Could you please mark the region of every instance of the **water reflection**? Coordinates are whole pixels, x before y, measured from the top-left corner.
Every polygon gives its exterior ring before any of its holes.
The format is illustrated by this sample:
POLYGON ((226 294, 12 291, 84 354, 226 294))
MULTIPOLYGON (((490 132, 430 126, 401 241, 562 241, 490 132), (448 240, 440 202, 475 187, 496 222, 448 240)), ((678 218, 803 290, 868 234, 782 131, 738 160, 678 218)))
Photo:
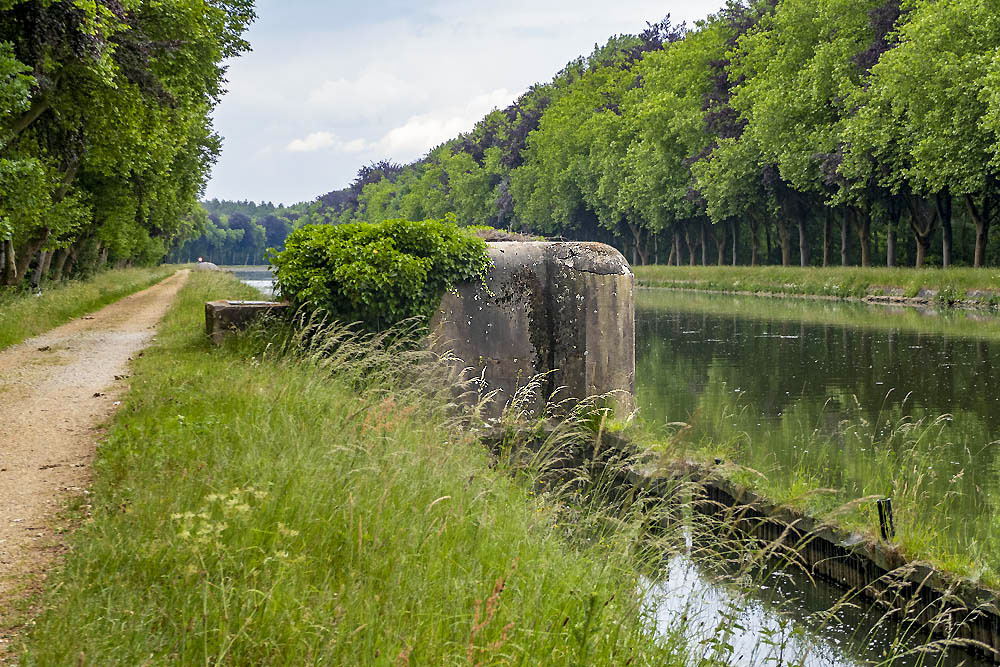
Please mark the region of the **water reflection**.
MULTIPOLYGON (((936 333, 914 331, 912 318, 927 318, 918 312, 897 313, 858 304, 808 305, 749 298, 639 290, 637 302, 637 401, 646 424, 659 425, 675 447, 705 450, 756 471, 765 490, 781 500, 824 487, 832 490, 801 502, 811 511, 826 512, 848 501, 871 495, 893 496, 903 543, 973 576, 1000 581, 1000 534, 997 442, 1000 431, 1000 381, 992 364, 1000 346, 997 340, 976 337, 979 321, 936 319, 936 333), (867 326, 849 326, 851 319, 865 320, 867 326), (684 430, 665 425, 685 421, 684 430)), ((875 522, 872 508, 866 505, 855 512, 854 521, 875 522)), ((996 320, 981 324, 987 332, 996 327, 996 320)))
POLYGON ((916 667, 924 665, 976 667, 993 663, 976 659, 959 649, 946 654, 917 651, 930 640, 918 636, 902 637, 902 627, 894 623, 878 623, 878 610, 859 604, 847 604, 842 599, 843 591, 820 581, 812 581, 800 573, 778 570, 759 581, 724 584, 718 580, 726 574, 718 568, 701 567, 685 555, 675 555, 666 563, 663 576, 650 586, 649 593, 658 629, 665 634, 680 631, 686 639, 692 661, 710 660, 714 663, 752 667, 763 665, 800 665, 804 667, 858 667, 888 662, 897 667, 916 667), (836 608, 835 614, 825 613, 836 608))

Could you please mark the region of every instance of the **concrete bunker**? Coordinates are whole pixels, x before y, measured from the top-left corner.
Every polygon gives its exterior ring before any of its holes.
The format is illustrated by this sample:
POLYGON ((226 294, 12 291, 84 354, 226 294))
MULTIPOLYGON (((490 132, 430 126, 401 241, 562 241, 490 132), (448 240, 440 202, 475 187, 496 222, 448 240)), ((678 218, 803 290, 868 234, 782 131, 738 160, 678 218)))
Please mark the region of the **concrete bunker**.
MULTIPOLYGON (((516 391, 537 376, 544 376, 534 405, 524 406, 538 412, 548 398, 578 400, 593 396, 605 396, 621 415, 634 409, 635 349, 634 275, 624 257, 611 246, 593 242, 516 242, 489 242, 488 251, 493 264, 484 281, 461 283, 453 293, 447 293, 430 323, 432 347, 439 351, 450 351, 464 367, 483 379, 482 392, 497 392, 488 413, 497 416, 516 391)), ((261 316, 287 316, 289 305, 271 302, 218 301, 206 303, 206 332, 217 345, 234 332, 242 329, 261 316)))
POLYGON ((484 392, 498 392, 489 410, 497 415, 518 389, 540 373, 545 375, 533 409, 539 410, 551 394, 557 400, 607 395, 621 415, 634 409, 635 348, 634 276, 624 257, 612 247, 595 242, 499 242, 487 244, 493 265, 483 282, 464 283, 443 298, 441 307, 431 321, 433 347, 450 351, 476 375, 483 377, 484 392))

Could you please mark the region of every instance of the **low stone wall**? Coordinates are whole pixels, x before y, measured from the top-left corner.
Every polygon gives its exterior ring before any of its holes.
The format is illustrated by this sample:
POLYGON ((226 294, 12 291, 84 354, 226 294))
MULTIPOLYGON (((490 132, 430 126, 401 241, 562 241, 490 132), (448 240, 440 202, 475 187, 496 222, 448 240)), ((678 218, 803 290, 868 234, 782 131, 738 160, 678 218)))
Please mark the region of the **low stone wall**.
POLYGON ((229 336, 248 327, 251 323, 263 316, 284 317, 289 307, 289 304, 263 301, 233 301, 224 300, 205 303, 205 317, 206 333, 215 345, 219 345, 229 336))
POLYGON ((630 413, 634 406, 635 344, 634 303, 634 277, 627 262, 617 250, 604 244, 588 242, 500 242, 488 244, 493 266, 483 283, 462 283, 454 294, 447 294, 431 323, 433 345, 439 350, 450 350, 475 375, 484 378, 483 392, 498 392, 489 412, 497 415, 516 390, 540 374, 544 374, 541 390, 530 408, 538 410, 554 391, 557 400, 608 394, 620 413, 630 413))

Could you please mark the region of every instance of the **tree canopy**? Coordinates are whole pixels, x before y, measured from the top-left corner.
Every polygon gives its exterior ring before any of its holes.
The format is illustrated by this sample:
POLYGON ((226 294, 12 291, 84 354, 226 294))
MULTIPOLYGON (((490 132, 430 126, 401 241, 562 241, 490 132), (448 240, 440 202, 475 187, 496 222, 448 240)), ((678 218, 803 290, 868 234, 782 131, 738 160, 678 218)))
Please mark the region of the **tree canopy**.
POLYGON ((252 0, 157 0, 0 0, 0 184, 0 228, 2 285, 22 284, 33 266, 35 279, 48 272, 57 277, 108 263, 159 262, 175 239, 194 233, 201 219, 197 201, 222 142, 211 126, 210 113, 224 93, 225 61, 250 49, 242 35, 255 17, 252 0))
POLYGON ((505 109, 492 111, 469 132, 437 146, 418 162, 401 166, 388 161, 364 166, 349 189, 326 194, 305 208, 303 221, 325 223, 456 215, 460 221, 557 236, 603 240, 617 245, 637 262, 830 264, 838 247, 842 264, 902 263, 981 266, 1000 261, 1000 249, 989 245, 989 230, 1000 214, 1000 0, 731 0, 719 12, 693 26, 673 25, 668 17, 641 34, 615 36, 585 57, 574 59, 549 82, 536 85, 505 109))

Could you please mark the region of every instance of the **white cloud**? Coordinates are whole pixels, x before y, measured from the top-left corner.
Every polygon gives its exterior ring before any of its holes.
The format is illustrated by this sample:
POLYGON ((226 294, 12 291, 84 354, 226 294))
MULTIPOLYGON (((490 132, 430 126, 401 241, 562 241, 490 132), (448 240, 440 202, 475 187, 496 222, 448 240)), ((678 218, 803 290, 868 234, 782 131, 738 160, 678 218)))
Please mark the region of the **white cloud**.
POLYGON ((398 161, 409 161, 422 155, 435 146, 462 133, 472 130, 475 124, 494 108, 505 107, 513 101, 515 94, 505 89, 499 89, 488 93, 476 96, 472 101, 462 107, 453 107, 413 116, 402 125, 392 129, 375 145, 398 161))
POLYGON ((420 104, 428 99, 423 89, 417 86, 413 80, 407 81, 395 73, 380 66, 369 66, 355 78, 342 77, 334 79, 328 79, 308 93, 306 104, 315 110, 331 113, 337 118, 347 120, 358 119, 399 104, 400 100, 406 100, 411 104, 420 104))
POLYGON ((361 137, 346 141, 331 131, 318 131, 290 142, 286 147, 288 151, 301 153, 323 151, 342 153, 368 153, 402 162, 408 162, 421 156, 435 146, 464 132, 470 131, 479 120, 494 108, 506 106, 516 95, 505 89, 498 89, 475 97, 469 103, 411 116, 407 121, 385 133, 380 139, 371 142, 361 137))
POLYGON ((368 146, 364 140, 358 139, 345 142, 334 133, 326 131, 319 131, 308 135, 304 138, 292 140, 285 148, 290 152, 314 152, 328 149, 339 152, 355 153, 363 151, 368 146))

